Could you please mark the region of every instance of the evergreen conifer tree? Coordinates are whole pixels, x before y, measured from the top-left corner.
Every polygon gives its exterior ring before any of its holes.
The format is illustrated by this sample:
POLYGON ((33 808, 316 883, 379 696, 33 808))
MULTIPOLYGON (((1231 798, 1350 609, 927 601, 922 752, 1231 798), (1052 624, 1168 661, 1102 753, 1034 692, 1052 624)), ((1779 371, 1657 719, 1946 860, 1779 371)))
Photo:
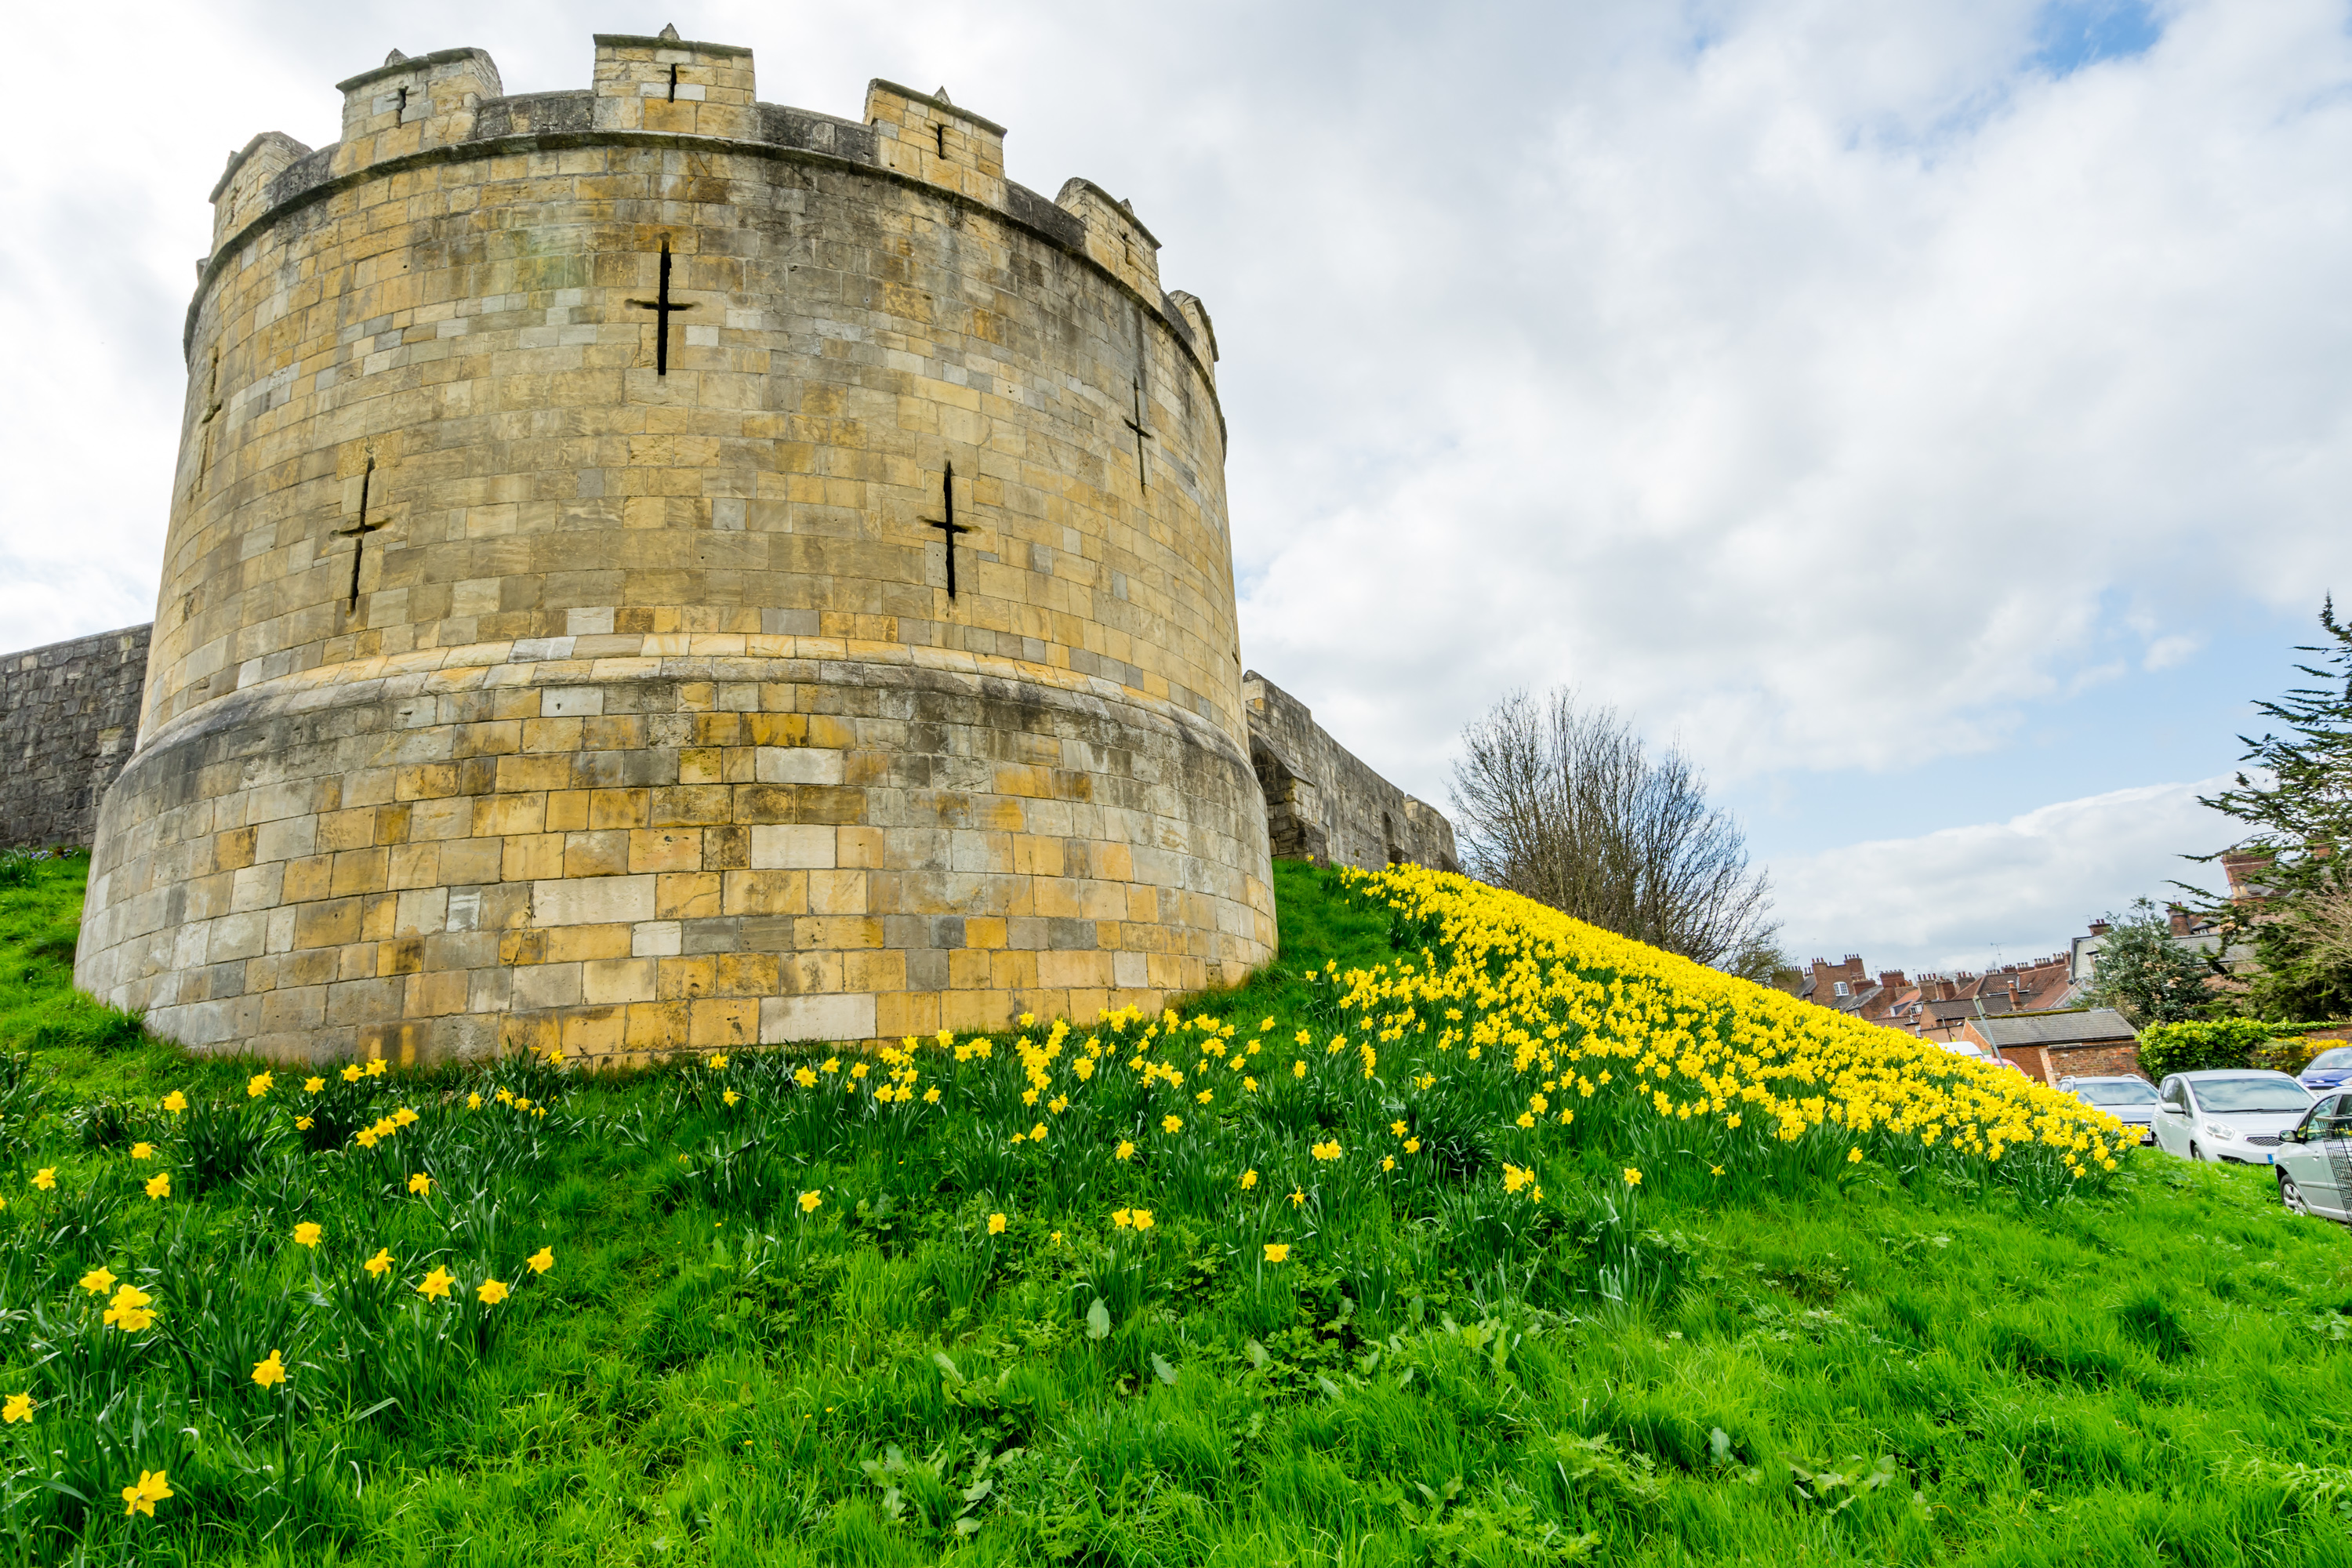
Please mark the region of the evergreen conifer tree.
MULTIPOLYGON (((2241 735, 2242 762, 2268 772, 2267 781, 2241 771, 2231 788, 2200 802, 2249 825, 2253 830, 2235 847, 2266 855, 2257 898, 2211 906, 2202 912, 2220 926, 2225 942, 2250 942, 2260 966, 2245 994, 2244 1007, 2254 1016, 2277 1021, 2352 1016, 2352 881, 2340 849, 2352 843, 2352 626, 2335 616, 2331 595, 2318 616, 2328 642, 2296 648, 2315 659, 2295 668, 2311 681, 2256 708, 2280 729, 2257 740, 2241 735)), ((2219 854, 2192 858, 2211 862, 2219 854)))

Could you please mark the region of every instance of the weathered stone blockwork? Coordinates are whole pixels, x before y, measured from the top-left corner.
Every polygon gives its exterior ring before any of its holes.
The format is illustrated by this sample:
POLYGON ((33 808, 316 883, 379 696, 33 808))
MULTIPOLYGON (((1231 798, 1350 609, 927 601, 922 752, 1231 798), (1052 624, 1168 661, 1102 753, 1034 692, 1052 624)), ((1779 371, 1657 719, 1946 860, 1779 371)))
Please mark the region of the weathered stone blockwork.
POLYGON ((1459 870, 1452 826, 1443 813, 1399 790, 1349 752, 1315 722, 1310 710, 1254 670, 1243 676, 1252 762, 1265 802, 1272 855, 1371 868, 1402 861, 1448 871, 1459 870))
POLYGON ((92 840, 100 799, 131 753, 136 737, 150 628, 142 625, 0 657, 0 847, 87 845, 92 840))
POLYGON ((874 82, 861 123, 756 102, 749 51, 675 39, 599 37, 591 90, 506 98, 479 50, 396 60, 348 81, 342 142, 315 153, 273 132, 233 160, 189 327, 190 392, 140 750, 105 805, 77 978, 191 1045, 249 1045, 283 1058, 470 1056, 525 1044, 625 1052, 810 1037, 859 1039, 1128 1004, 1239 977, 1273 948, 1265 819, 1247 757, 1211 331, 1197 300, 1160 291, 1153 242, 1129 211, 1079 181, 1056 204, 1003 179, 1002 130, 939 98, 874 82), (957 594, 937 523, 954 505, 957 594))

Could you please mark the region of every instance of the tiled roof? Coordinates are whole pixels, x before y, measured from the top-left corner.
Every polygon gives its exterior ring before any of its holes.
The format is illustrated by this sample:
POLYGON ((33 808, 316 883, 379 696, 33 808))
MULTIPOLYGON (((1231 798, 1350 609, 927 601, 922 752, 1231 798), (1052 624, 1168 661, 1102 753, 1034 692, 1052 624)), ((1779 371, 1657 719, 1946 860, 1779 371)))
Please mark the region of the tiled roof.
POLYGON ((1981 1018, 1974 1021, 1974 1028, 1995 1047, 2075 1044, 2100 1041, 2136 1039, 2135 1032, 2121 1014, 2110 1008, 2091 1008, 2059 1012, 1981 1018))

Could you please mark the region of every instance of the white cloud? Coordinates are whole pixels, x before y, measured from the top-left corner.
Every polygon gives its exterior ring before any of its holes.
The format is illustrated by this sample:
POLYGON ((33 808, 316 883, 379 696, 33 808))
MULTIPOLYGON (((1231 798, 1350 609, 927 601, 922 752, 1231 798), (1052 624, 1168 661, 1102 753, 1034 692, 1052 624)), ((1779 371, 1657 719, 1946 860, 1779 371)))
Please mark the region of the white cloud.
MULTIPOLYGON (((868 75, 933 85, 1011 127, 1011 173, 1047 193, 1081 173, 1120 193, 1166 241, 1163 277, 1205 298, 1219 327, 1246 661, 1300 695, 1347 743, 1414 793, 1443 802, 1444 754, 1462 724, 1509 687, 1570 681, 1688 749, 1723 785, 1804 795, 1807 775, 1998 753, 2032 777, 2046 705, 2187 669, 2250 607, 2306 614, 2329 586, 2352 592, 2352 315, 2339 307, 2352 251, 2352 40, 2331 0, 2175 0, 2147 51, 2056 75, 2037 61, 2054 13, 2032 0, 1710 0, 1697 5, 1205 0, 1178 16, 1067 0, 807 10, 696 0, 652 17, 592 4, 229 0, 206 7, 116 4, 80 15, 111 40, 103 75, 32 71, 0 106, 8 144, 60 150, 0 166, 0 650, 142 619, 151 615, 183 397, 179 325, 222 153, 274 126, 316 143, 334 134, 337 80, 399 47, 488 47, 513 91, 584 85, 593 32, 658 26, 756 47, 763 98, 855 114, 868 75)), ((2105 778, 2180 775, 2108 748, 2105 778)))
POLYGON ((2045 805, 2005 821, 1948 828, 1912 838, 1865 842, 1810 857, 1780 860, 1770 867, 1786 944, 1801 962, 1859 952, 1874 969, 1980 970, 1995 961, 2018 962, 2059 951, 2093 919, 2125 909, 2136 896, 2164 901, 2174 880, 2218 889, 2223 884, 2217 868, 2179 859, 2182 853, 2223 848, 2242 835, 2242 826, 2197 804, 2197 795, 2215 794, 2231 781, 2225 775, 2196 783, 2142 786, 2045 805))

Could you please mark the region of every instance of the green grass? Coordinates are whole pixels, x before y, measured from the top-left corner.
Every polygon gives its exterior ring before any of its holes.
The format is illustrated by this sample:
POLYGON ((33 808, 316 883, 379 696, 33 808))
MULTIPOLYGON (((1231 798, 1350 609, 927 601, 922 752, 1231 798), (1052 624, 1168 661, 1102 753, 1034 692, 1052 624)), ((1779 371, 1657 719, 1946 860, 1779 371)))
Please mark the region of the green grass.
MULTIPOLYGON (((26 1064, 0 1082, 0 1394, 32 1393, 33 1420, 0 1427, 0 1556, 26 1563, 2352 1563, 2352 1246, 2341 1229, 2280 1212, 2266 1174, 2134 1155, 2105 1190, 2032 1204, 2014 1188, 1885 1164, 1786 1163, 1727 1186, 1663 1168, 1630 1200, 1604 1116, 1542 1156, 1543 1205, 1507 1195, 1476 1129, 1517 1106, 1507 1081, 1411 1104, 1414 1127, 1455 1152, 1377 1171, 1404 1100, 1383 1079, 1270 1069, 1261 1096, 1219 1092, 1181 1137, 1157 1131, 1170 1103, 1107 1069, 1061 1114, 1026 1106, 1009 1039, 985 1061, 918 1060, 943 1103, 888 1109, 790 1083, 805 1052, 595 1079, 512 1060, 488 1073, 393 1074, 309 1096, 282 1068, 266 1098, 247 1099, 252 1063, 184 1058, 68 993, 82 861, 0 890, 0 1044, 26 1064), (142 1336, 106 1328, 77 1279, 100 1264, 153 1296, 158 1324, 142 1336), (154 1517, 125 1518, 119 1491, 152 1468, 171 1477, 154 1517), (341 1134, 404 1105, 421 1119, 365 1151, 341 1134), (446 1265, 457 1300, 426 1303, 414 1284, 446 1265), (292 1377, 265 1391, 249 1372, 276 1349, 292 1377), (1302 1145, 1328 1136, 1351 1157, 1326 1169, 1302 1145), (1044 1119, 1054 1136, 1013 1152, 1008 1133, 1044 1119), (1108 1216, 1140 1205, 1157 1219, 1140 1237, 1108 1216), (497 1306, 472 1300, 486 1274, 515 1289, 497 1306), (380 1247, 397 1260, 382 1280, 360 1267, 380 1247)), ((1323 874, 1277 866, 1284 959, 1244 990, 1189 1007, 1277 1043, 1336 1022, 1326 970, 1394 962, 1389 919, 1323 874)))

